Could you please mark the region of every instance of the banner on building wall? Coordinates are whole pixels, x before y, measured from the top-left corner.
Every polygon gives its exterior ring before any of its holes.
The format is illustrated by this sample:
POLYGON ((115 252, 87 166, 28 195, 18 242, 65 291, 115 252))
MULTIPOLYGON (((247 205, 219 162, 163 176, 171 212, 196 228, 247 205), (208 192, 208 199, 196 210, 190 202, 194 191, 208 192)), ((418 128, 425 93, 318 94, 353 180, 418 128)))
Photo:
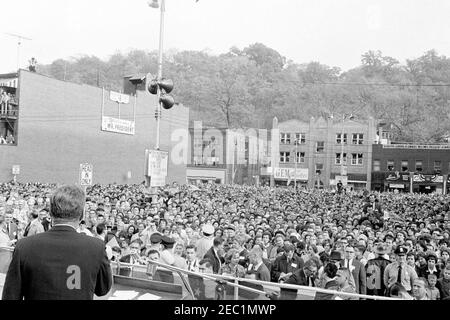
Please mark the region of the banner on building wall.
POLYGON ((166 185, 166 179, 168 172, 168 152, 155 150, 146 150, 147 158, 147 165, 146 174, 150 179, 150 187, 158 187, 166 185))
POLYGON ((296 168, 298 169, 292 168, 275 168, 274 173, 274 178, 277 179, 284 179, 289 180, 287 179, 295 180, 293 179, 306 181, 308 180, 309 170, 306 168, 296 168))
POLYGON ((413 180, 413 182, 426 182, 439 183, 443 183, 444 180, 442 175, 429 175, 417 174, 419 175, 414 175, 413 180))
POLYGON ((126 120, 103 116, 102 119, 102 130, 105 131, 117 133, 130 135, 134 135, 135 133, 135 122, 133 121, 126 120))

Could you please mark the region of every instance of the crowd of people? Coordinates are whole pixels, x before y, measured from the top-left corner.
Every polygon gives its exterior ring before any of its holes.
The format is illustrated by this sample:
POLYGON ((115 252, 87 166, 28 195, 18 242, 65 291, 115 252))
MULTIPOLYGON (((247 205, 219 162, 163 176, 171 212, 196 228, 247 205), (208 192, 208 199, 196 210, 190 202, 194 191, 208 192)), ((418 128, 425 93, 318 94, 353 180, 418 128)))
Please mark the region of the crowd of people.
MULTIPOLYGON (((109 260, 145 266, 149 260, 156 260, 165 264, 195 272, 330 289, 342 292, 420 300, 448 300, 450 295, 450 269, 449 256, 450 226, 449 215, 450 196, 431 194, 380 193, 365 191, 338 192, 330 190, 319 190, 207 184, 195 186, 173 184, 159 189, 155 196, 143 185, 95 185, 87 189, 85 216, 77 231, 104 241, 109 260)), ((49 208, 50 196, 57 185, 0 183, 0 247, 13 246, 21 238, 48 231, 51 226, 49 208)), ((314 299, 356 299, 352 296, 337 296, 318 292, 314 299)), ((291 289, 281 289, 278 299, 295 299, 297 292, 291 289)), ((169 276, 164 281, 174 281, 169 276)))

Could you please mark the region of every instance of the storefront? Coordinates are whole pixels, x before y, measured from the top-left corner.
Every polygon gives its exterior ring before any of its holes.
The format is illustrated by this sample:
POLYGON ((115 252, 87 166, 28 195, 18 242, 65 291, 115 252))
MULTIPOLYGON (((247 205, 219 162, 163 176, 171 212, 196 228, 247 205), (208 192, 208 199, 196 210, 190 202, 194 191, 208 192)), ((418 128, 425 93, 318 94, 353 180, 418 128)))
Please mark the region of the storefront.
POLYGON ((403 172, 401 173, 397 171, 395 172, 389 172, 385 173, 384 186, 384 191, 393 191, 397 190, 399 192, 410 192, 410 176, 409 172, 403 172))
POLYGON ((427 194, 432 193, 444 194, 444 176, 435 174, 431 175, 431 174, 427 175, 421 174, 414 174, 413 179, 413 193, 423 193, 427 194))

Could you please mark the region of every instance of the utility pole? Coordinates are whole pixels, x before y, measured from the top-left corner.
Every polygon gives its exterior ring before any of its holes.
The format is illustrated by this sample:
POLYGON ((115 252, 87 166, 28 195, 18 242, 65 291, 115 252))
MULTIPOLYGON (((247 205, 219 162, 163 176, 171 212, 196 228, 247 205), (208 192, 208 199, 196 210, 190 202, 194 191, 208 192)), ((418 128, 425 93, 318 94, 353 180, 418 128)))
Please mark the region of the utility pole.
POLYGON ((20 47, 23 40, 27 40, 31 41, 32 39, 21 35, 9 33, 3 33, 12 37, 13 37, 17 38, 18 42, 17 47, 17 60, 16 64, 17 64, 16 68, 17 72, 19 70, 20 60, 20 47))

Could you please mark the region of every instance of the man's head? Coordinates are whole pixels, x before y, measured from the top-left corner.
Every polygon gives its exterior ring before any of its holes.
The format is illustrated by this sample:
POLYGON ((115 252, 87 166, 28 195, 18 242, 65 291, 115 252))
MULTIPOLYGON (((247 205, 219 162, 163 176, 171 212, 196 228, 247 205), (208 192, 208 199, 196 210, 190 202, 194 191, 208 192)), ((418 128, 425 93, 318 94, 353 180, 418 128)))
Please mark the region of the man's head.
POLYGON ((339 286, 342 287, 348 282, 350 276, 350 272, 349 269, 345 268, 341 268, 337 271, 336 276, 336 280, 339 286))
POLYGON ((191 262, 195 260, 196 254, 196 247, 193 245, 188 245, 186 248, 186 255, 187 261, 191 262))
POLYGON ((354 259, 355 257, 355 250, 353 246, 349 245, 347 247, 346 245, 345 252, 345 258, 349 260, 354 259))
POLYGON ((303 270, 306 276, 309 277, 315 277, 317 273, 317 266, 314 261, 310 259, 311 260, 306 261, 306 262, 304 265, 303 270))
POLYGON ((443 271, 443 278, 447 280, 450 280, 450 264, 447 264, 443 271))
POLYGON ((4 219, 6 223, 11 223, 13 219, 13 213, 9 210, 7 210, 4 216, 4 219))
POLYGON ((400 246, 395 249, 394 253, 396 257, 396 261, 400 264, 404 264, 406 263, 406 259, 407 249, 401 246, 400 246))
POLYGON ((147 255, 149 260, 154 261, 159 261, 160 255, 158 251, 152 249, 151 251, 150 249, 147 255))
POLYGON ((262 260, 262 253, 263 255, 262 249, 258 246, 256 246, 250 251, 249 256, 250 263, 254 264, 252 265, 256 265, 259 264, 262 260))
POLYGON ((425 278, 420 277, 420 278, 415 279, 413 283, 412 293, 413 295, 416 299, 420 299, 424 298, 427 292, 426 290, 426 286, 427 282, 425 278))
POLYGON ((59 188, 55 191, 51 197, 50 204, 50 212, 51 216, 56 223, 67 222, 76 222, 78 225, 78 222, 83 215, 85 202, 85 194, 82 189, 76 186, 64 186, 59 188))
POLYGON ((212 274, 213 274, 213 270, 211 261, 208 259, 204 259, 199 262, 199 270, 201 273, 212 274))

